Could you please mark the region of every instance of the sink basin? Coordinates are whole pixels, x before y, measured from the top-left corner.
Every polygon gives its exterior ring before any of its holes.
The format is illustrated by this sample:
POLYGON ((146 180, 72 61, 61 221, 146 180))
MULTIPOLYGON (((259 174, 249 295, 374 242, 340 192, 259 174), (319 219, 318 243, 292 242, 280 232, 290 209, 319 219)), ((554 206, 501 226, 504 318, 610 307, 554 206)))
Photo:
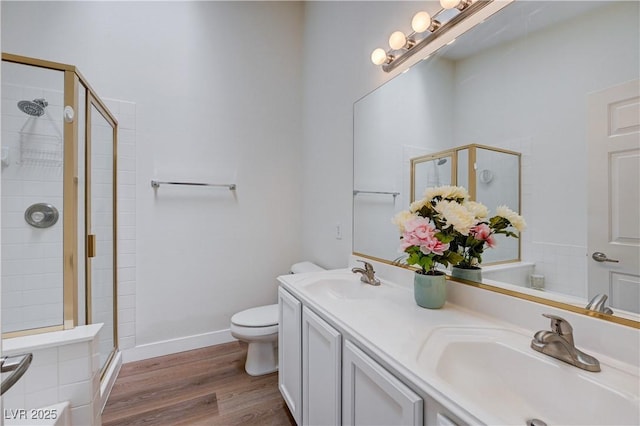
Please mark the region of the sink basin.
POLYGON ((507 329, 446 327, 437 329, 428 337, 419 353, 417 361, 421 368, 426 368, 453 394, 458 395, 485 412, 492 414, 499 423, 524 425, 529 419, 539 419, 548 424, 605 425, 640 424, 639 383, 637 376, 601 363, 602 371, 598 373, 587 372, 529 349, 531 337, 507 329))
POLYGON ((310 295, 323 297, 323 296, 335 299, 372 299, 378 297, 381 290, 381 286, 374 286, 361 282, 357 276, 353 275, 353 277, 345 278, 334 277, 318 280, 303 287, 310 295))

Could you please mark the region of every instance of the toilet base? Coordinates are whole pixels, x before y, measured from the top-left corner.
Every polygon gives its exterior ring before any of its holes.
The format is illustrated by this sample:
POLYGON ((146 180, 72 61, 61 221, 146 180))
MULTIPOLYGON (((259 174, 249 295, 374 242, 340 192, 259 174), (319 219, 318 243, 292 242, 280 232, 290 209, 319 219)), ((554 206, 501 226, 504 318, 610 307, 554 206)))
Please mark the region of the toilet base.
POLYGON ((245 366, 245 371, 252 376, 258 376, 272 373, 278 370, 277 353, 277 348, 273 341, 253 341, 248 344, 247 355, 245 366))

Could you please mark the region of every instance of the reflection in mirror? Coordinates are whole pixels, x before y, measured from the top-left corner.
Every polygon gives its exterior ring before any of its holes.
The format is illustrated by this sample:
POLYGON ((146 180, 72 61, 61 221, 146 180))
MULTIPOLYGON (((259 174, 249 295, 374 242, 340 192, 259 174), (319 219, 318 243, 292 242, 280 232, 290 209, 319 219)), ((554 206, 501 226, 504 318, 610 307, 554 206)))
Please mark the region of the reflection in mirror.
POLYGON ((449 152, 417 157, 411 159, 411 171, 412 175, 411 184, 411 202, 422 197, 423 193, 426 188, 447 185, 456 185, 453 165, 453 153, 449 152))
MULTIPOLYGON (((494 215, 496 206, 505 205, 515 212, 520 213, 520 153, 512 151, 474 144, 456 147, 452 150, 411 159, 411 202, 422 197, 425 189, 443 185, 463 186, 469 193, 471 201, 477 201, 490 208, 490 213, 494 215)), ((499 263, 520 261, 520 244, 518 239, 508 238, 502 234, 495 234, 494 238, 496 246, 484 252, 482 266, 499 263)))
MULTIPOLYGON (((367 186, 400 193, 396 198, 378 198, 373 209, 364 208, 362 199, 354 198, 353 252, 391 261, 397 257, 398 234, 389 220, 398 211, 408 208, 411 196, 410 159, 451 150, 458 146, 478 144, 521 153, 521 213, 529 224, 521 239, 523 263, 497 266, 495 275, 482 271, 487 283, 584 308, 597 293, 607 293, 616 317, 626 315, 624 311, 640 312, 640 231, 637 226, 638 206, 630 202, 611 209, 623 216, 610 219, 590 211, 590 206, 611 198, 597 183, 602 179, 590 179, 594 155, 602 150, 592 149, 593 134, 599 129, 616 129, 615 139, 630 138, 626 156, 602 153, 602 159, 617 159, 616 181, 629 185, 611 189, 625 199, 638 200, 637 171, 640 124, 636 120, 640 95, 636 85, 622 85, 640 79, 639 3, 622 1, 516 1, 422 62, 355 103, 354 110, 354 188, 367 186), (602 228, 611 235, 620 235, 619 242, 598 250, 599 243, 591 243, 592 229, 602 228), (597 251, 610 255, 620 247, 628 249, 623 262, 595 262, 590 255, 597 251), (594 97, 619 108, 604 107, 600 116, 590 111, 594 97), (608 229, 609 222, 627 226, 624 230, 608 229), (612 101, 601 93, 617 93, 612 101), (601 272, 598 279, 592 269, 601 272)), ((479 163, 475 175, 480 185, 497 183, 497 169, 479 163)), ((605 168, 604 183, 609 182, 605 168)))

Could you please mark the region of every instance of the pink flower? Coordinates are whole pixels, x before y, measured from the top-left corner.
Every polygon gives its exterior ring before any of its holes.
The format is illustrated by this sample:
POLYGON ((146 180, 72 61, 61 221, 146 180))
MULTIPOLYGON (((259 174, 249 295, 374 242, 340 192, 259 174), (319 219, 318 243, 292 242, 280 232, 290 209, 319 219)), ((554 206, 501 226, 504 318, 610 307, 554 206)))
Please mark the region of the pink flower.
POLYGON ((450 244, 448 243, 444 244, 434 236, 428 241, 424 244, 420 246, 421 252, 427 255, 432 253, 440 256, 444 255, 444 252, 449 249, 450 244))
POLYGON ((402 237, 401 248, 405 250, 410 247, 414 246, 418 246, 423 254, 428 255, 430 254, 443 255, 445 251, 449 249, 449 244, 444 244, 435 237, 436 229, 430 224, 428 219, 418 216, 405 222, 405 231, 402 237))
POLYGON ((434 238, 435 229, 426 218, 417 216, 406 221, 404 225, 404 231, 402 237, 401 248, 404 250, 409 247, 414 246, 421 246, 434 238))
POLYGON ((486 224, 482 223, 471 228, 470 233, 475 239, 486 242, 489 248, 495 247, 495 240, 493 236, 490 227, 486 224))

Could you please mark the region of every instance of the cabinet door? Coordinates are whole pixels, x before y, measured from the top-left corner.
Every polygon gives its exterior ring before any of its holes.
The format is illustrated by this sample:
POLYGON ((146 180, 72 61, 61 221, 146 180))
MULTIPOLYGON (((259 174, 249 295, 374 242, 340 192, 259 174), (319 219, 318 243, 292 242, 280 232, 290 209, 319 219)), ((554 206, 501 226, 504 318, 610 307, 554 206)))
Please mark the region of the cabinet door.
POLYGON ((343 396, 342 417, 344 425, 422 425, 423 401, 419 396, 387 371, 375 361, 347 340, 344 345, 343 358, 343 396))
POLYGON ((279 377, 279 389, 291 413, 297 424, 301 424, 301 416, 302 412, 301 401, 302 370, 301 357, 301 318, 302 306, 300 302, 283 288, 279 288, 278 295, 279 322, 278 345, 279 377))
POLYGON ((302 338, 303 344, 302 348, 303 384, 303 425, 335 425, 340 424, 341 414, 341 334, 325 321, 306 307, 303 307, 302 322, 302 338))

